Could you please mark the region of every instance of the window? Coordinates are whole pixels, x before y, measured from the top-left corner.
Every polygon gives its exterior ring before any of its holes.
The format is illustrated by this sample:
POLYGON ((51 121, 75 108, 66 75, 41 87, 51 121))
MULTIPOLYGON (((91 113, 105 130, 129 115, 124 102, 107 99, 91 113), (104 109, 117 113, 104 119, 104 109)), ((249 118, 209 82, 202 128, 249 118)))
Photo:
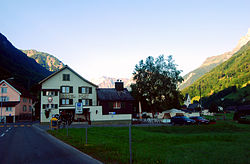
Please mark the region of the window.
POLYGON ((79 102, 82 102, 83 106, 92 106, 92 99, 79 99, 79 102))
POLYGON ((27 99, 25 98, 23 98, 23 102, 27 102, 27 99))
POLYGON ((113 109, 120 109, 121 107, 121 102, 114 102, 113 105, 113 109))
POLYGON ((25 105, 24 104, 23 109, 24 112, 27 111, 27 106, 25 105))
POLYGON ((9 99, 10 98, 6 96, 2 96, 1 98, 0 96, 0 102, 7 102, 9 99))
POLYGON ((2 87, 1 89, 1 93, 7 93, 7 88, 6 87, 2 87))
POLYGON ((67 86, 61 86, 61 92, 64 93, 73 93, 73 87, 67 86))
POLYGON ((58 105, 56 104, 51 104, 51 108, 53 109, 57 109, 58 107, 58 105))
POLYGON ((53 91, 46 91, 46 96, 55 96, 55 92, 53 91))
POLYGON ((32 109, 32 106, 29 106, 29 110, 31 113, 32 109))
POLYGON ((70 81, 70 74, 63 74, 63 81, 70 81))
POLYGON ((6 107, 6 112, 11 112, 12 111, 12 107, 6 107))
POLYGON ((72 105, 73 103, 73 99, 60 99, 61 102, 59 103, 62 105, 72 105))
MULTIPOLYGON (((58 96, 58 92, 56 91, 48 91, 44 90, 43 92, 43 96, 58 96)), ((62 89, 62 88, 61 87, 61 89, 62 89)))
POLYGON ((43 104, 43 109, 48 109, 49 108, 49 104, 43 104))
POLYGON ((82 87, 82 92, 80 93, 87 93, 87 89, 89 88, 82 87))
POLYGON ((91 94, 92 92, 92 88, 90 87, 79 87, 79 93, 86 94, 91 94))

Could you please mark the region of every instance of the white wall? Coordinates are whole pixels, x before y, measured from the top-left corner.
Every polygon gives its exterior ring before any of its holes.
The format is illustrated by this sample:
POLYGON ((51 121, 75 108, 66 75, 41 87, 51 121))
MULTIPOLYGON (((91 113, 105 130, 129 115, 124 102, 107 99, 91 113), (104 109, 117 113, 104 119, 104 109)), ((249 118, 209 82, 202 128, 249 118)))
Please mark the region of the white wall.
POLYGON ((131 120, 132 118, 132 114, 123 114, 107 115, 102 115, 102 108, 101 106, 97 106, 95 107, 91 107, 90 110, 90 120, 93 121, 111 121, 126 120, 131 120))
MULTIPOLYGON (((92 105, 95 106, 97 105, 97 99, 96 86, 93 85, 89 83, 82 79, 70 70, 67 68, 53 76, 43 83, 42 84, 42 89, 60 89, 61 86, 73 86, 73 93, 66 94, 69 95, 73 95, 73 105, 67 105, 68 108, 75 108, 75 103, 84 96, 84 98, 88 99, 92 99, 92 105), (78 87, 84 87, 92 87, 92 94, 79 94, 78 91, 78 87), (70 74, 70 81, 63 81, 63 74, 70 74)), ((44 103, 45 104, 49 104, 48 100, 48 96, 43 96, 43 94, 41 91, 41 106, 40 121, 43 122, 50 122, 53 113, 54 114, 59 114, 59 109, 65 108, 59 106, 60 99, 60 94, 58 91, 58 96, 52 96, 53 100, 50 104, 58 104, 58 109, 51 109, 50 117, 46 119, 45 113, 45 109, 42 108, 44 103)), ((92 106, 84 106, 88 108, 92 106)))

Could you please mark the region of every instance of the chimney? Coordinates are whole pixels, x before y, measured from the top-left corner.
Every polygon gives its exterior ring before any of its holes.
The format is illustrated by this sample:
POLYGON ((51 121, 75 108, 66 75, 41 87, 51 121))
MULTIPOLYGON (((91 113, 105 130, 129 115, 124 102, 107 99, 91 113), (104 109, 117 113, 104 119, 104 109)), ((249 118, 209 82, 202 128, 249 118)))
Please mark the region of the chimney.
POLYGON ((122 82, 123 81, 118 79, 115 83, 115 89, 118 91, 123 91, 124 89, 124 83, 122 82))

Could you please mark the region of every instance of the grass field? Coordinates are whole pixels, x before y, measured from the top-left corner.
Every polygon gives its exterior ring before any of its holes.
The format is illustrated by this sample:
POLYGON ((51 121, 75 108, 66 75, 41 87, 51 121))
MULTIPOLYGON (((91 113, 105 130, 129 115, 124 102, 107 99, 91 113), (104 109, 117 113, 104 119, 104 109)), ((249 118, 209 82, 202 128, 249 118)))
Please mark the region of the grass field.
MULTIPOLYGON (((250 125, 244 124, 239 124, 229 120, 225 121, 217 121, 217 124, 210 125, 182 126, 146 127, 132 127, 132 145, 133 163, 212 163, 241 163, 243 164, 250 163, 250 125)), ((72 145, 80 150, 105 163, 129 163, 129 150, 128 127, 92 127, 88 129, 88 145, 85 145, 85 129, 69 129, 69 136, 66 135, 66 128, 58 131, 50 131, 48 132, 67 143, 72 145)))

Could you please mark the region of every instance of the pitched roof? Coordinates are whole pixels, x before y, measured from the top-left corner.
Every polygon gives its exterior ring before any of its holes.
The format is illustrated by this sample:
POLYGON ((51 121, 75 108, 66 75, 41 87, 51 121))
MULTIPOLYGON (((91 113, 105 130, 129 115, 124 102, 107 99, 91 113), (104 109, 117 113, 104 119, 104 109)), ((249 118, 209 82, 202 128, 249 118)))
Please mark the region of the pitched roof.
POLYGON ((33 97, 28 90, 24 88, 21 84, 18 83, 13 80, 2 80, 0 83, 0 85, 3 81, 4 82, 17 92, 19 94, 23 97, 33 98, 33 97))
POLYGON ((86 82, 96 87, 99 87, 97 85, 87 80, 77 73, 67 65, 64 66, 64 67, 59 70, 55 72, 49 76, 45 78, 41 81, 38 83, 41 84, 43 83, 52 77, 56 75, 60 72, 66 69, 68 69, 76 75, 81 79, 86 82))
POLYGON ((13 89, 20 95, 23 94, 18 90, 17 89, 17 88, 13 86, 13 82, 11 86, 10 82, 5 81, 7 80, 2 80, 0 83, 0 84, 4 83, 11 87, 13 89))
POLYGON ((189 104, 188 109, 194 109, 199 107, 199 104, 197 103, 193 103, 195 104, 189 104))
POLYGON ((135 100, 130 94, 126 88, 122 91, 118 91, 114 88, 101 88, 97 89, 97 96, 99 100, 108 101, 133 101, 135 100))

